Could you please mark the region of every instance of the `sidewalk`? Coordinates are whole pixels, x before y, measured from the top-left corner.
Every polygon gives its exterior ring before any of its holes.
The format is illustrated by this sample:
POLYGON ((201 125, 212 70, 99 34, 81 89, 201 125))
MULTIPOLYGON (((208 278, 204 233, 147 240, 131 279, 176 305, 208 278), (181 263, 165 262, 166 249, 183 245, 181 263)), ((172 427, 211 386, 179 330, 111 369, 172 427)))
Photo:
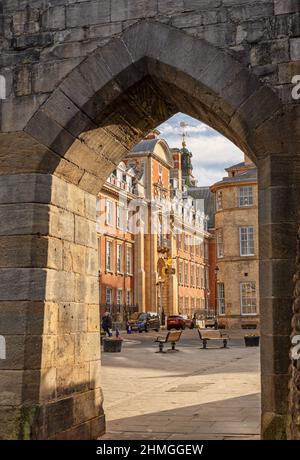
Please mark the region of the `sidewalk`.
POLYGON ((244 347, 241 339, 234 339, 229 350, 216 348, 205 350, 200 349, 200 343, 195 331, 185 331, 179 346, 180 353, 155 354, 156 347, 153 343, 154 334, 135 334, 124 336, 126 340, 122 354, 102 353, 103 367, 103 385, 107 426, 107 433, 102 439, 259 439, 260 421, 260 393, 259 348, 248 349, 244 347))

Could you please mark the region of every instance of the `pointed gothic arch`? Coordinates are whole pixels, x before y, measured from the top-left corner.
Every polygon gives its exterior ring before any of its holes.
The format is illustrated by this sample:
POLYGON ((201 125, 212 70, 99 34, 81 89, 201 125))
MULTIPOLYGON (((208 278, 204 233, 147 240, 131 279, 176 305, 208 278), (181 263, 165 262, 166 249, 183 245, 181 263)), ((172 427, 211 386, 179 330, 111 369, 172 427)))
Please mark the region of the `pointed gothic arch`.
MULTIPOLYGON (((90 331, 73 332, 71 321, 60 322, 56 319, 63 310, 67 318, 92 310, 97 303, 98 274, 95 262, 97 251, 94 232, 96 196, 105 180, 129 150, 149 131, 179 110, 203 121, 218 130, 249 155, 259 168, 261 243, 261 272, 264 278, 261 293, 263 335, 262 340, 262 424, 264 437, 285 437, 287 426, 289 347, 293 261, 297 219, 296 159, 289 160, 295 153, 296 144, 292 130, 296 123, 293 110, 285 111, 276 94, 230 53, 168 25, 144 19, 128 28, 89 55, 57 85, 52 93, 24 123, 23 129, 1 134, 2 147, 9 160, 2 168, 3 175, 1 184, 4 190, 14 190, 13 195, 2 195, 9 218, 2 220, 15 223, 3 230, 9 248, 13 248, 12 234, 19 237, 20 253, 4 270, 0 292, 4 315, 17 314, 22 318, 21 328, 24 339, 20 347, 20 364, 11 373, 20 376, 22 383, 16 390, 13 408, 14 426, 6 428, 10 437, 50 438, 80 436, 94 439, 105 428, 99 379, 100 346, 96 323, 90 331), (72 255, 83 248, 89 262, 86 267, 74 267, 72 255), (87 371, 78 381, 72 372, 81 367, 87 371), (288 223, 289 233, 288 248, 283 237, 288 223), (14 284, 6 285, 17 277, 19 286, 17 291, 14 284), (88 401, 90 411, 87 415, 83 407, 88 401)), ((14 365, 9 357, 4 366, 14 365)), ((8 330, 14 330, 11 321, 8 330)))

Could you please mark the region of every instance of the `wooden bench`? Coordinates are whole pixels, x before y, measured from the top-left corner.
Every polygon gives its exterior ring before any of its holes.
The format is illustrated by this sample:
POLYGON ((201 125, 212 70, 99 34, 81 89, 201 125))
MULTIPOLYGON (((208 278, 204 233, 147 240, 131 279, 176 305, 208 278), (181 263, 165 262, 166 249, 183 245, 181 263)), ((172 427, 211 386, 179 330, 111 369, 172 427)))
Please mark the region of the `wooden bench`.
POLYGON ((172 348, 168 351, 180 351, 175 348, 176 343, 180 340, 180 339, 182 332, 183 331, 170 331, 165 337, 161 336, 158 336, 155 341, 155 342, 159 344, 159 350, 155 353, 166 353, 164 350, 164 345, 168 343, 171 343, 172 348))
POLYGON ((218 329, 219 330, 202 330, 198 329, 199 337, 203 344, 203 349, 207 349, 207 342, 211 340, 222 340, 223 342, 223 348, 227 348, 228 341, 230 336, 226 333, 218 329))

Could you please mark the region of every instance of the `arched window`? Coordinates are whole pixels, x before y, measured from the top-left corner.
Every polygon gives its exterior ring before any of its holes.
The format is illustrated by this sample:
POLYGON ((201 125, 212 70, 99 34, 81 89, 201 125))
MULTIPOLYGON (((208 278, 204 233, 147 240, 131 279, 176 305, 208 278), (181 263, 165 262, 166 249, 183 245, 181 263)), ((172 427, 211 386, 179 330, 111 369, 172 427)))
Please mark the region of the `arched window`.
POLYGON ((0 75, 0 101, 2 98, 2 100, 6 98, 6 78, 2 75, 0 75))

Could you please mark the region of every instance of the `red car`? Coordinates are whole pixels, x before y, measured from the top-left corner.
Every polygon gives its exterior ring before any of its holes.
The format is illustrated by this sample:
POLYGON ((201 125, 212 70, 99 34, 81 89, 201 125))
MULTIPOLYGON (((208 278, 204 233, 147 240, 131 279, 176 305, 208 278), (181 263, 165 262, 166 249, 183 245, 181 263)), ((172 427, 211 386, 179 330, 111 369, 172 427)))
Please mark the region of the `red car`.
POLYGON ((168 330, 175 329, 180 330, 180 329, 184 330, 185 328, 185 321, 183 317, 179 315, 171 315, 173 316, 168 316, 167 321, 167 328, 168 330))
POLYGON ((175 329, 180 330, 180 329, 184 330, 188 326, 191 330, 194 326, 194 324, 193 320, 186 318, 180 315, 172 315, 167 318, 167 328, 168 330, 175 329))

